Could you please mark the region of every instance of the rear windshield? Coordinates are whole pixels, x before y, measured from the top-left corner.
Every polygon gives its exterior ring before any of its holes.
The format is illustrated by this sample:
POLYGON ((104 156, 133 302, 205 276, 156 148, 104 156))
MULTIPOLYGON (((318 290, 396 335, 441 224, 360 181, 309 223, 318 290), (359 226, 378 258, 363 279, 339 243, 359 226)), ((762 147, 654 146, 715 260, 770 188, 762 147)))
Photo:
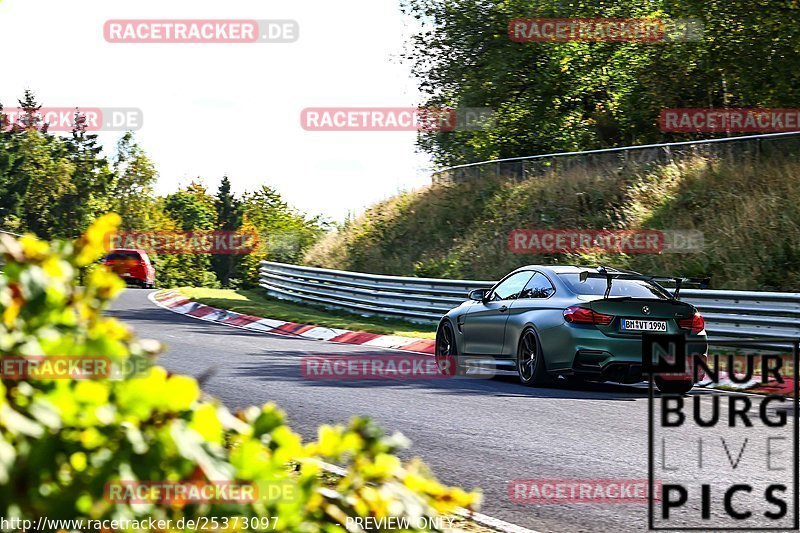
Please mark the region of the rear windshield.
POLYGON ((104 259, 108 261, 115 260, 139 260, 140 257, 138 253, 134 252, 116 252, 108 254, 104 259))
MULTIPOLYGON (((670 299, 669 294, 650 282, 638 280, 613 280, 612 287, 609 296, 627 296, 637 298, 649 298, 670 299)), ((599 278, 589 278, 585 282, 581 282, 578 273, 559 274, 559 278, 563 280, 573 293, 580 295, 604 295, 607 287, 607 283, 605 279, 599 278)))

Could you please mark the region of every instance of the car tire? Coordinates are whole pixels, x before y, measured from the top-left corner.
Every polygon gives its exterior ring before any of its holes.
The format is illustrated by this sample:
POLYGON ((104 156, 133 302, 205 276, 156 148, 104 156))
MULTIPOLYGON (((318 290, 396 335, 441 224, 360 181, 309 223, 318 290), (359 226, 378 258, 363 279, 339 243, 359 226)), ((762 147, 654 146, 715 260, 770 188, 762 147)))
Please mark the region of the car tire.
POLYGON ((522 384, 528 386, 542 386, 549 385, 552 381, 546 369, 546 365, 537 333, 533 328, 529 327, 523 331, 518 344, 516 362, 517 370, 519 379, 522 384))
POLYGON ((693 388, 694 384, 693 380, 667 380, 659 376, 656 376, 654 381, 656 386, 660 392, 668 394, 686 394, 693 388))
POLYGON ((442 374, 452 376, 465 374, 465 369, 460 358, 453 328, 449 321, 442 322, 437 330, 435 344, 435 358, 438 369, 442 374))

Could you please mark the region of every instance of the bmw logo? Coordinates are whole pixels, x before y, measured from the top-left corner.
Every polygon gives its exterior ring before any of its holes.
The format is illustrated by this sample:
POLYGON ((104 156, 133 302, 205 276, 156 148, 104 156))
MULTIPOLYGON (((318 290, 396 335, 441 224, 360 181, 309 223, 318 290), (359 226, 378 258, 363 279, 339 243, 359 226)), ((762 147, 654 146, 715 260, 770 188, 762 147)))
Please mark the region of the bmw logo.
POLYGON ((651 314, 650 313, 650 309, 649 306, 643 306, 642 308, 642 312, 647 315, 651 314))

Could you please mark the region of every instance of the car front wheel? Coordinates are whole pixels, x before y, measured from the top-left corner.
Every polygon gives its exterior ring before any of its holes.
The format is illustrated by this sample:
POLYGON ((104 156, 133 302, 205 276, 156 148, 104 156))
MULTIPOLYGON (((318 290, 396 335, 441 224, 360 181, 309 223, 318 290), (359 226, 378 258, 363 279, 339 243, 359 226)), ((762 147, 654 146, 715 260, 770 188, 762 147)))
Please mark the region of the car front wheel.
POLYGON ((438 369, 443 375, 463 375, 465 372, 459 357, 454 331, 450 322, 445 321, 439 327, 437 331, 435 345, 435 357, 438 369))

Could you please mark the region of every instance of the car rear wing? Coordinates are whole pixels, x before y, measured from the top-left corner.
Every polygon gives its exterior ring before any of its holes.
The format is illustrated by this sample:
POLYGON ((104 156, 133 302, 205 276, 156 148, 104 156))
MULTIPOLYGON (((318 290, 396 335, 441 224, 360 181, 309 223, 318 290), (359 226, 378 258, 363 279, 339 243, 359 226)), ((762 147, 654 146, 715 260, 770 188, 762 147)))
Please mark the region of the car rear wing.
POLYGON ((603 298, 608 298, 611 290, 613 281, 617 279, 624 280, 634 280, 650 282, 660 286, 660 282, 670 282, 675 284, 675 290, 673 294, 673 299, 679 299, 680 290, 683 286, 688 285, 696 286, 702 289, 707 289, 710 285, 710 278, 696 278, 654 275, 644 275, 632 272, 614 271, 608 271, 604 267, 600 267, 597 272, 585 271, 580 272, 580 282, 583 283, 589 278, 598 279, 606 279, 606 290, 603 298))

